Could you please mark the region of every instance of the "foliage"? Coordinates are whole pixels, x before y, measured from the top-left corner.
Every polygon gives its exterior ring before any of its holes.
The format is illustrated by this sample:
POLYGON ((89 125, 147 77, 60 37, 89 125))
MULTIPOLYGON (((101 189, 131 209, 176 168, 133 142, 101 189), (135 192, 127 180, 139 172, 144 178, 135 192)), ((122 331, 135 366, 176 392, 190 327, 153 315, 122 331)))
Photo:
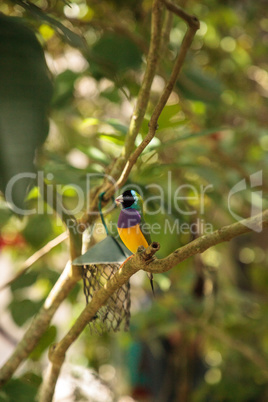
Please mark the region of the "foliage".
MULTIPOLYGON (((99 185, 108 167, 121 153, 144 71, 150 36, 151 2, 146 1, 56 2, 39 0, 26 7, 24 1, 2 2, 0 6, 0 48, 7 62, 0 61, 0 156, 0 185, 3 192, 10 178, 21 171, 34 172, 33 163, 37 149, 44 142, 43 150, 38 150, 37 167, 43 174, 48 184, 57 186, 66 208, 75 209, 79 202, 76 186, 88 192, 87 174, 96 173, 89 186, 99 185), (42 48, 53 79, 54 91, 51 103, 52 85, 47 72, 42 48), (47 114, 50 102, 50 131, 47 139, 47 114)), ((138 184, 146 201, 148 223, 158 225, 151 237, 161 243, 160 258, 202 234, 202 230, 214 230, 235 221, 228 208, 228 192, 244 177, 249 185, 251 174, 262 170, 264 179, 267 173, 266 153, 268 148, 267 109, 268 82, 266 52, 268 37, 268 21, 264 15, 262 2, 218 2, 214 0, 187 1, 187 11, 198 16, 201 25, 173 92, 161 115, 156 135, 136 163, 127 182, 128 189, 138 184), (193 230, 175 231, 177 222, 193 230), (185 185, 179 194, 175 192, 181 185, 185 185)), ((152 300, 148 284, 140 272, 132 278, 132 317, 130 333, 109 334, 99 337, 86 330, 68 354, 68 363, 94 369, 120 396, 128 394, 139 399, 142 392, 154 399, 163 391, 167 401, 176 400, 176 395, 196 401, 261 401, 267 398, 267 372, 258 364, 260 355, 267 364, 267 232, 257 233, 253 232, 190 259, 167 273, 155 275, 157 298, 152 300), (160 389, 168 377, 172 379, 170 386, 160 389), (244 347, 250 348, 252 358, 248 357, 244 347)), ((22 207, 25 198, 27 208, 38 208, 41 202, 44 213, 20 217, 10 211, 2 197, 0 213, 2 257, 11 259, 14 269, 8 264, 9 278, 28 257, 64 230, 63 224, 49 206, 43 204, 36 187, 26 193, 27 182, 15 192, 16 205, 22 207)), ((26 329, 30 318, 35 315, 61 272, 68 258, 67 245, 63 242, 33 266, 31 271, 12 284, 3 307, 12 322, 6 331, 26 329)), ((85 304, 82 285, 78 283, 63 304, 61 311, 30 357, 23 374, 6 385, 0 392, 0 400, 18 400, 14 390, 32 401, 40 383, 41 369, 50 343, 60 339, 73 323, 85 304)), ((185 30, 185 24, 176 15, 171 23, 170 40, 162 49, 160 62, 143 123, 136 140, 137 145, 147 133, 150 116, 172 67, 185 30)), ((233 211, 242 217, 250 216, 252 200, 258 207, 259 197, 253 199, 249 186, 235 197, 233 211)), ((115 236, 118 211, 114 210, 106 216, 111 231, 115 236)), ((85 198, 83 208, 74 214, 80 219, 86 206, 85 198)), ((103 237, 98 232, 91 228, 96 241, 103 237)), ((263 208, 267 207, 267 199, 263 196, 263 208)))
MULTIPOLYGON (((10 179, 17 174, 24 172, 33 173, 33 161, 36 148, 45 141, 48 131, 48 124, 47 117, 48 105, 52 92, 52 86, 48 76, 43 51, 34 34, 16 19, 0 15, 1 59, 0 72, 1 80, 0 85, 1 101, 1 176, 0 189, 4 191, 10 179)), ((26 188, 29 182, 29 178, 21 180, 15 184, 14 193, 14 199, 19 208, 22 204, 26 188)))

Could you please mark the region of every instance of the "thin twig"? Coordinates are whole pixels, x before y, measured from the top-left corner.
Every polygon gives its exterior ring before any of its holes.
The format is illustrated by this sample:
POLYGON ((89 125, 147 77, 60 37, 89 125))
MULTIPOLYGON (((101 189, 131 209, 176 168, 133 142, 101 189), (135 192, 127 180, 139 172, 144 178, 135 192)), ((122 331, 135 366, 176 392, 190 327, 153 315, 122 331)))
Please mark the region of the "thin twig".
MULTIPOLYGON (((0 386, 9 380, 15 371, 22 362, 32 351, 36 346, 41 337, 47 329, 52 318, 63 300, 65 299, 81 277, 81 269, 68 263, 63 272, 51 291, 41 309, 33 320, 30 326, 19 343, 11 356, 0 370, 0 386)), ((52 193, 50 193, 50 189, 45 183, 40 189, 41 194, 46 202, 58 213, 68 228, 69 219, 76 220, 73 216, 68 214, 61 203, 61 198, 54 188, 52 189, 52 193)), ((76 229, 75 224, 69 229, 70 251, 70 259, 72 260, 81 254, 82 236, 76 229)))
POLYGON ((132 28, 121 20, 117 19, 116 21, 111 20, 111 16, 109 13, 109 17, 105 16, 107 18, 99 19, 93 19, 89 21, 85 21, 80 19, 72 18, 67 18, 76 26, 84 26, 102 30, 107 31, 113 31, 128 38, 138 46, 142 52, 146 54, 148 50, 147 44, 143 37, 138 34, 131 29, 132 28))
POLYGON ((62 198, 53 185, 47 185, 44 181, 43 184, 40 188, 41 195, 46 203, 52 207, 54 211, 58 214, 60 218, 65 224, 69 231, 70 255, 70 259, 73 260, 81 254, 82 244, 82 235, 81 230, 79 230, 77 221, 75 217, 71 214, 67 212, 62 202, 62 198))
POLYGON ((105 191, 104 201, 108 201, 118 188, 122 187, 126 181, 137 159, 155 135, 158 119, 173 89, 188 51, 190 47, 196 32, 200 28, 199 20, 194 16, 187 13, 179 7, 169 2, 155 0, 153 5, 151 39, 146 69, 142 85, 139 93, 136 107, 131 119, 129 131, 127 135, 122 155, 117 160, 110 174, 113 177, 119 177, 114 185, 106 182, 99 189, 92 198, 89 211, 80 219, 83 224, 91 224, 93 219, 90 211, 95 211, 98 203, 98 194, 105 191), (161 3, 163 3, 167 9, 178 15, 187 22, 188 28, 184 38, 175 64, 169 80, 155 108, 150 120, 148 134, 131 156, 131 153, 134 148, 135 141, 144 117, 149 100, 150 90, 157 66, 159 55, 159 50, 163 43, 163 39, 167 34, 167 23, 162 30, 158 28, 162 26, 161 15, 161 3))
POLYGON ((108 190, 105 196, 107 200, 111 195, 115 189, 122 187, 126 181, 130 173, 132 168, 140 155, 150 142, 153 138, 157 129, 157 122, 160 115, 163 110, 172 91, 174 87, 181 69, 186 57, 187 52, 190 47, 196 32, 199 27, 199 22, 196 17, 192 17, 185 13, 187 16, 187 22, 189 26, 185 35, 182 43, 174 66, 171 75, 159 100, 154 110, 149 123, 149 131, 147 135, 131 156, 126 164, 124 169, 120 177, 117 181, 114 187, 108 190), (191 24, 188 22, 190 18, 191 24))
POLYGON ((198 29, 199 27, 199 23, 198 19, 194 16, 187 13, 185 10, 171 2, 167 0, 163 0, 161 1, 165 4, 166 8, 181 18, 187 23, 189 27, 192 27, 198 29))
POLYGON ((268 227, 268 209, 264 211, 264 212, 247 219, 245 219, 227 226, 225 226, 209 234, 201 236, 184 246, 176 250, 168 256, 162 259, 156 259, 149 265, 143 268, 146 271, 154 273, 162 273, 168 271, 172 267, 178 264, 188 258, 197 254, 203 253, 205 251, 209 248, 223 242, 228 241, 238 236, 255 230, 258 232, 268 227))
POLYGON ((162 33, 161 34, 161 38, 160 53, 162 57, 165 55, 168 49, 167 44, 169 43, 170 33, 172 27, 173 19, 173 13, 168 10, 166 10, 166 13, 163 25, 162 33))
MULTIPOLYGON (((151 87, 158 65, 162 33, 162 12, 163 8, 161 0, 154 0, 152 8, 151 33, 151 37, 145 72, 144 75, 137 99, 136 105, 132 115, 127 136, 126 134, 125 144, 121 154, 114 164, 109 174, 109 175, 117 180, 120 176, 123 169, 127 161, 135 146, 135 140, 142 124, 149 100, 151 87)), ((107 179, 97 190, 93 189, 90 195, 90 203, 89 210, 82 216, 80 223, 87 225, 91 225, 95 219, 95 216, 90 212, 97 211, 98 201, 98 197, 101 192, 105 192, 111 188, 111 184, 107 179)), ((104 201, 109 201, 109 200, 116 190, 116 186, 112 186, 113 190, 109 190, 109 195, 104 201)))
POLYGON ((0 286, 0 291, 11 285, 14 282, 20 277, 26 273, 31 267, 34 264, 41 258, 48 253, 55 247, 61 243, 68 238, 68 234, 67 232, 63 232, 63 233, 47 243, 47 244, 37 251, 24 262, 21 266, 19 270, 9 281, 0 286))
POLYGON ((151 87, 156 71, 159 58, 161 44, 162 24, 162 19, 163 9, 161 0, 155 0, 153 5, 152 12, 151 34, 151 38, 148 56, 147 59, 147 66, 144 77, 138 97, 136 106, 131 119, 129 129, 128 135, 127 135, 123 151, 125 158, 128 158, 132 151, 134 146, 135 141, 143 120, 147 107, 150 95, 150 91, 151 87))

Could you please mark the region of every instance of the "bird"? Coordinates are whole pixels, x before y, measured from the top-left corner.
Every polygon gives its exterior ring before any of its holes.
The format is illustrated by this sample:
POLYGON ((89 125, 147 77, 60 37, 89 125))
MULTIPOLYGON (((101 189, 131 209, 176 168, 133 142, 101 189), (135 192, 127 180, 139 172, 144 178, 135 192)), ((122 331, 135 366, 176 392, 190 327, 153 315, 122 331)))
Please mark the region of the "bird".
MULTIPOLYGON (((121 205, 122 209, 119 216, 117 224, 117 229, 120 237, 125 246, 133 253, 137 252, 139 246, 143 246, 146 248, 152 243, 150 233, 144 228, 145 222, 143 215, 143 200, 141 196, 134 190, 125 190, 123 194, 117 197, 115 201, 117 205, 121 205)), ((153 294, 154 294, 153 277, 153 273, 147 273, 149 278, 153 294)))

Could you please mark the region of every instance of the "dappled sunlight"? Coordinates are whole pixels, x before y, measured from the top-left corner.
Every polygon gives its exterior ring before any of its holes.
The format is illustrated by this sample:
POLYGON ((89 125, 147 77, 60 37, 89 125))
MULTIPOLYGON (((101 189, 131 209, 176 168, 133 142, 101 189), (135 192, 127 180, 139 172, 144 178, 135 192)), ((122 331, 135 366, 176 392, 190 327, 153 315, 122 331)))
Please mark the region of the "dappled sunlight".
MULTIPOLYGON (((267 167, 268 136, 267 129, 268 65, 267 61, 268 19, 264 12, 264 2, 219 2, 215 0, 180 2, 165 0, 161 7, 156 7, 158 0, 148 1, 18 1, 0 1, 0 144, 0 258, 1 272, 0 295, 0 382, 6 383, 0 393, 0 399, 34 401, 43 383, 41 402, 52 400, 54 386, 59 375, 53 401, 136 402, 215 401, 260 402, 267 399, 268 306, 267 167), (118 234, 119 217, 118 196, 128 190, 136 190, 143 200, 143 211, 130 206, 141 217, 138 226, 142 236, 149 234, 157 249, 149 255, 142 251, 124 264, 126 256, 118 234), (154 296, 147 276, 148 272, 154 272, 154 296), (117 251, 120 255, 120 263, 111 263, 117 251), (107 240, 113 242, 114 250, 107 247, 107 240), (89 256, 98 248, 97 259, 89 256)), ((129 223, 127 238, 134 236, 129 223)), ((131 237, 130 246, 139 240, 131 237)))

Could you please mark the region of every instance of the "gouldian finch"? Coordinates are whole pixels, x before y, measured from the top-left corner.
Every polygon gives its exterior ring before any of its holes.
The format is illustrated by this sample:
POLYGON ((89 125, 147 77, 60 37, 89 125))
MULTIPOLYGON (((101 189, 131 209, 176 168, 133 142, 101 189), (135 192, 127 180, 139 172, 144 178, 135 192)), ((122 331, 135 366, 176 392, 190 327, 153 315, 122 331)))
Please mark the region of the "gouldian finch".
MULTIPOLYGON (((151 238, 147 227, 147 232, 144 227, 145 222, 143 216, 143 202, 142 198, 136 191, 132 190, 126 190, 123 194, 116 198, 116 203, 122 205, 122 209, 120 213, 117 225, 117 229, 120 237, 123 242, 128 249, 133 253, 137 252, 139 246, 144 246, 146 249, 151 243, 151 238)), ((153 280, 153 274, 147 273, 148 277, 149 277, 153 293, 154 293, 153 280)))

